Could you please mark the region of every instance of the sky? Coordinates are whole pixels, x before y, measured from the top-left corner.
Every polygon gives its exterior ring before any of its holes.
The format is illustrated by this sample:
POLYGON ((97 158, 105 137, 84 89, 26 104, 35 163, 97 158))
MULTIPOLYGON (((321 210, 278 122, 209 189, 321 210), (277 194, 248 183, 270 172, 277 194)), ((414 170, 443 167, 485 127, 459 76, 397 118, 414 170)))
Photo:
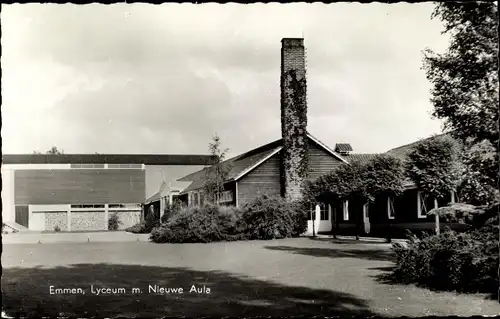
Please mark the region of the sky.
POLYGON ((2 5, 1 19, 2 35, 2 141, 4 154, 31 153, 35 150, 44 151, 55 145, 66 153, 207 154, 212 135, 219 134, 224 148, 229 148, 228 156, 233 156, 280 138, 280 59, 281 39, 287 37, 304 37, 307 65, 308 131, 331 148, 337 143, 350 143, 356 153, 382 152, 441 132, 441 120, 431 119, 430 86, 421 67, 424 48, 443 53, 448 44, 441 21, 430 19, 433 3, 364 4, 354 3, 319 4, 211 4, 116 4, 112 5, 24 4, 2 5))

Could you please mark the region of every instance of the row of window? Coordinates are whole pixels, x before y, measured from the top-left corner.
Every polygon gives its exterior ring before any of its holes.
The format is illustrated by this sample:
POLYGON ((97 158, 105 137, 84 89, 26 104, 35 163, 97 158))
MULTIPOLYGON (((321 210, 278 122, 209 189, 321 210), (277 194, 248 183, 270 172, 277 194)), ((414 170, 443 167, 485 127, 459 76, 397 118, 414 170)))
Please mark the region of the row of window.
POLYGON ((232 191, 224 191, 215 195, 215 200, 217 203, 221 203, 232 202, 233 198, 232 193, 232 191))
MULTIPOLYGON (((455 195, 452 191, 449 198, 446 198, 438 200, 432 198, 432 197, 423 195, 420 191, 417 194, 417 208, 418 218, 427 218, 427 214, 431 209, 448 205, 450 203, 455 203, 455 195)), ((389 219, 394 219, 395 217, 394 199, 392 197, 388 197, 386 206, 387 208, 387 215, 389 219)), ((326 206, 325 204, 321 203, 317 205, 319 205, 320 211, 320 220, 329 220, 329 209, 331 209, 330 205, 326 206)), ((349 200, 344 200, 342 204, 343 218, 344 222, 345 221, 349 220, 349 200)), ((308 219, 313 220, 316 207, 317 206, 311 205, 308 214, 308 219)), ((368 218, 369 205, 365 204, 363 208, 364 217, 368 218)))
MULTIPOLYGON (((114 169, 142 169, 143 165, 141 164, 107 164, 107 168, 114 169)), ((81 168, 85 169, 100 168, 106 168, 106 164, 99 163, 97 164, 71 164, 70 168, 81 168)))
MULTIPOLYGON (((72 207, 70 208, 81 209, 104 209, 106 205, 102 204, 75 204, 70 206, 72 207)), ((108 208, 123 208, 136 209, 141 207, 141 204, 108 204, 108 208)))
MULTIPOLYGON (((320 209, 320 220, 329 220, 329 206, 330 208, 329 204, 327 209, 327 206, 324 204, 322 203, 318 204, 318 205, 320 209)), ((308 218, 309 220, 313 220, 316 212, 316 206, 314 205, 310 205, 310 208, 308 214, 308 218)))
MULTIPOLYGON (((214 195, 214 201, 217 203, 225 203, 232 202, 233 200, 233 193, 230 189, 229 191, 225 191, 218 193, 214 195)), ((203 201, 201 192, 194 192, 189 195, 190 197, 190 201, 191 205, 200 205, 203 201)))

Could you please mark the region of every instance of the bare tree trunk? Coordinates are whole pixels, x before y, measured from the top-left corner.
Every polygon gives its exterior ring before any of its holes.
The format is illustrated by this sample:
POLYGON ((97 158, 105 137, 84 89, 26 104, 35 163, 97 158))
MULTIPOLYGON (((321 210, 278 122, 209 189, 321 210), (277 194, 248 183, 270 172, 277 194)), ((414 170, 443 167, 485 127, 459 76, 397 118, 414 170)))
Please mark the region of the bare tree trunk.
POLYGON ((312 221, 313 227, 313 237, 316 237, 315 230, 315 219, 314 217, 312 221))
MULTIPOLYGON (((438 214, 436 214, 435 217, 435 230, 437 235, 441 234, 440 233, 440 222, 438 214)), ((434 208, 438 208, 438 204, 437 199, 434 199, 434 208)))
POLYGON ((393 208, 391 205, 391 199, 389 195, 388 197, 387 206, 387 234, 386 241, 389 243, 391 243, 391 220, 390 216, 391 212, 391 208, 393 208))

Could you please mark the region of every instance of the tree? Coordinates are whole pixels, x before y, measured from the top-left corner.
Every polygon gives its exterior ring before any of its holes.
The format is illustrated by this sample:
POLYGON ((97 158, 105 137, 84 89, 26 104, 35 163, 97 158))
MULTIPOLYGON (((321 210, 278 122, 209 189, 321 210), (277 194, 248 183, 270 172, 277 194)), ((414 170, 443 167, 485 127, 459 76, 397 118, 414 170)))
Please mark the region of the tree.
MULTIPOLYGON (((398 197, 403 194, 404 189, 405 171, 402 163, 398 158, 385 154, 380 154, 371 159, 368 163, 365 164, 363 176, 363 181, 369 201, 373 202, 377 198, 393 198, 398 197)), ((386 233, 388 242, 391 242, 391 221, 388 215, 387 218, 387 228, 386 233)))
MULTIPOLYGON (((55 146, 53 146, 53 147, 46 151, 45 154, 50 155, 60 155, 64 154, 64 150, 60 150, 55 146)), ((42 153, 37 151, 33 151, 33 154, 38 155, 42 154, 42 153)))
POLYGON ((54 146, 46 152, 46 154, 53 155, 60 155, 64 154, 64 151, 62 149, 60 150, 55 146, 54 146))
POLYGON ((230 164, 225 161, 226 155, 229 149, 221 149, 221 138, 216 134, 212 137, 212 141, 209 145, 209 151, 212 156, 215 157, 215 162, 213 165, 206 169, 206 181, 204 187, 204 199, 207 201, 213 201, 218 203, 217 195, 224 190, 224 184, 227 180, 229 174, 232 168, 230 164))
POLYGON ((498 128, 498 91, 499 87, 498 76, 498 8, 496 2, 444 2, 438 3, 431 18, 438 18, 443 21, 445 29, 443 33, 451 36, 451 42, 447 51, 441 55, 427 49, 424 55, 424 67, 427 77, 432 84, 432 96, 431 100, 434 106, 433 116, 445 120, 445 126, 453 130, 453 134, 464 142, 475 143, 487 140, 497 147, 499 135, 498 128))
MULTIPOLYGON (((459 156, 460 146, 454 139, 446 135, 442 135, 424 140, 414 146, 408 157, 406 164, 406 170, 407 174, 415 183, 424 196, 430 196, 434 197, 435 201, 446 196, 452 192, 455 192, 460 182, 463 169, 459 156)), ((436 231, 439 232, 439 222, 438 215, 436 215, 436 231)))
MULTIPOLYGON (((399 196, 403 191, 404 171, 403 166, 400 160, 392 156, 385 154, 381 154, 373 157, 370 161, 366 162, 354 161, 349 164, 345 164, 328 174, 321 176, 314 182, 306 182, 303 192, 304 199, 311 202, 327 198, 340 199, 346 199, 350 198, 363 203, 373 202, 379 195, 394 196, 399 196)), ((356 237, 359 238, 360 216, 355 215, 357 228, 356 237)))
POLYGON ((363 186, 369 200, 373 202, 379 195, 398 197, 404 192, 404 187, 403 183, 405 178, 405 171, 402 163, 398 158, 385 154, 379 154, 374 157, 363 166, 363 186))
POLYGON ((492 204, 498 200, 500 194, 495 176, 498 170, 498 157, 494 147, 487 139, 472 146, 463 152, 464 174, 459 188, 460 200, 467 203, 480 206, 492 204))
POLYGON ((452 134, 462 142, 467 149, 464 160, 466 170, 461 196, 470 203, 479 204, 491 203, 498 192, 499 168, 499 122, 498 93, 499 89, 498 72, 498 6, 496 2, 467 2, 444 2, 438 3, 431 18, 438 18, 443 21, 445 29, 443 33, 451 36, 450 46, 444 54, 438 54, 428 49, 424 53, 424 67, 428 80, 432 83, 431 100, 434 106, 433 116, 445 120, 445 129, 450 129, 452 134))

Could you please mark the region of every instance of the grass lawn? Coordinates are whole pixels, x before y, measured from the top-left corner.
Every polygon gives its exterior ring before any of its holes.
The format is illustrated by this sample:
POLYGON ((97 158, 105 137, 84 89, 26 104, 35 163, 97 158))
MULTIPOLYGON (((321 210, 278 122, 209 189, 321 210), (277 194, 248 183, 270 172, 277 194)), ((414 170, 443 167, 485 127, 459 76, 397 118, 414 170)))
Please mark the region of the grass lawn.
POLYGON ((53 315, 88 317, 95 316, 103 317, 220 316, 247 317, 251 316, 344 315, 420 316, 431 315, 492 315, 500 313, 500 305, 494 300, 488 300, 482 295, 459 295, 452 293, 438 293, 412 286, 392 285, 377 280, 393 263, 388 244, 366 243, 299 238, 282 240, 204 244, 157 244, 141 242, 115 243, 25 244, 4 245, 2 258, 3 268, 2 284, 3 310, 12 315, 53 315), (166 294, 149 292, 149 285, 167 288, 183 288, 183 294, 174 293, 166 294), (50 294, 50 288, 81 288, 85 294, 50 294), (125 288, 125 292, 97 295, 91 291, 104 288, 125 288), (193 285, 200 291, 188 292, 193 285), (132 292, 132 288, 139 288, 141 292, 132 292))

